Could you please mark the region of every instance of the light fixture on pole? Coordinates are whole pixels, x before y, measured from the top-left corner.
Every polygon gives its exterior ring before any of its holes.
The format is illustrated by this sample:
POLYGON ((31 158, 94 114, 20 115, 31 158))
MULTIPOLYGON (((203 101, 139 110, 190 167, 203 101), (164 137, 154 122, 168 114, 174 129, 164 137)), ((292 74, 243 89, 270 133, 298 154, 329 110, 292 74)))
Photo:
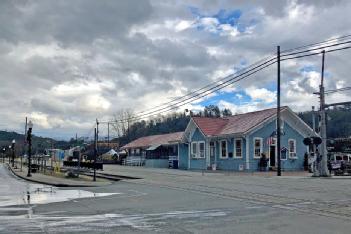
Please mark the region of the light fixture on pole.
MULTIPOLYGON (((8 162, 10 166, 11 160, 11 158, 8 153, 8 162)), ((8 147, 9 151, 13 148, 12 147, 10 144, 8 147)))
POLYGON ((3 158, 2 162, 5 163, 5 155, 6 149, 7 148, 3 147, 2 152, 2 158, 3 158))
POLYGON ((30 121, 29 120, 28 127, 27 137, 28 147, 28 170, 27 177, 31 177, 31 162, 32 140, 32 133, 33 123, 30 121))
POLYGON ((14 167, 15 155, 15 139, 13 139, 12 142, 12 147, 11 145, 12 149, 12 167, 14 167))

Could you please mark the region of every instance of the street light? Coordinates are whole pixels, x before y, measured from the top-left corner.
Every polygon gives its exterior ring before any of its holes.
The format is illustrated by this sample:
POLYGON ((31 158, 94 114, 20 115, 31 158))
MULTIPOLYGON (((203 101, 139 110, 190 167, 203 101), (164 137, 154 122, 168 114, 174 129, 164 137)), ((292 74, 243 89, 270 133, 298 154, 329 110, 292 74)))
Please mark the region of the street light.
POLYGON ((13 139, 12 142, 12 167, 14 167, 15 155, 15 139, 13 139))
POLYGON ((2 160, 4 164, 5 162, 5 155, 6 149, 7 148, 3 147, 2 152, 2 156, 3 160, 2 160))
MULTIPOLYGON (((11 158, 8 154, 8 160, 9 166, 11 162, 11 158)), ((11 150, 12 146, 10 145, 8 146, 9 152, 11 150)))
POLYGON ((28 126, 27 138, 28 146, 28 170, 27 177, 31 177, 31 159, 32 143, 32 134, 31 136, 32 132, 33 124, 31 121, 29 121, 28 126))

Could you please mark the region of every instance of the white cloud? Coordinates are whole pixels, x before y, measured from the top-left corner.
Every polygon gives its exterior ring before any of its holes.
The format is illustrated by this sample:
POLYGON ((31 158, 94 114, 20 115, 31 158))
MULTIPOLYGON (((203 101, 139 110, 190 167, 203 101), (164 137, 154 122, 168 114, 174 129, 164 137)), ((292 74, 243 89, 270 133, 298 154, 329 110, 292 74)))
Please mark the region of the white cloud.
MULTIPOLYGON (((22 132, 24 117, 32 114, 38 121, 37 125, 52 135, 59 136, 88 131, 91 120, 102 117, 108 118, 121 108, 132 108, 136 110, 144 110, 188 93, 235 71, 240 63, 250 64, 274 52, 276 45, 281 45, 282 50, 296 47, 349 33, 350 18, 340 16, 347 16, 351 9, 351 3, 347 1, 234 1, 214 1, 210 3, 201 1, 141 1, 137 0, 121 1, 112 1, 107 4, 101 4, 96 1, 63 1, 67 4, 46 1, 40 4, 30 1, 26 4, 4 1, 0 3, 0 17, 6 19, 0 26, 0 67, 1 73, 0 108, 7 113, 0 113, 2 121, 5 125, 22 132), (241 10, 241 14, 237 24, 224 23, 215 18, 220 9, 241 10), (204 17, 192 13, 189 9, 189 5, 199 9, 204 17), (71 126, 68 130, 56 126, 71 126)), ((307 110, 312 105, 318 105, 318 98, 311 93, 318 89, 321 57, 317 56, 296 60, 283 61, 282 66, 282 104, 291 106, 293 110, 307 110), (314 67, 316 71, 300 72, 306 65, 314 67)), ((221 93, 245 90, 254 102, 231 106, 233 112, 250 111, 274 105, 276 94, 269 89, 276 78, 276 67, 272 66, 217 93, 212 94, 186 106, 190 109, 203 108, 199 103, 221 93)), ((349 55, 343 51, 326 55, 326 89, 333 89, 347 86, 351 82, 347 64, 349 55)), ((326 101, 346 100, 346 93, 329 95, 326 101)), ((226 106, 230 105, 224 99, 220 104, 226 106)))
POLYGON ((22 43, 13 48, 13 50, 8 54, 11 56, 19 58, 22 60, 27 60, 31 58, 36 56, 48 59, 49 58, 62 57, 68 59, 78 60, 82 59, 82 55, 81 51, 77 50, 78 49, 64 48, 60 47, 57 43, 43 44, 22 43))
POLYGON ((260 100, 265 102, 266 103, 271 103, 276 101, 276 93, 275 91, 273 92, 265 88, 257 88, 253 86, 252 86, 245 89, 245 93, 249 96, 255 101, 256 101, 260 100))
POLYGON ((194 22, 189 20, 181 20, 176 24, 175 29, 177 32, 185 30, 191 27, 194 22))
POLYGON ((219 108, 223 109, 225 108, 230 109, 233 114, 239 114, 243 113, 256 111, 264 108, 271 107, 269 106, 264 106, 264 107, 258 102, 254 102, 241 104, 239 105, 225 101, 226 100, 220 100, 218 103, 219 108))

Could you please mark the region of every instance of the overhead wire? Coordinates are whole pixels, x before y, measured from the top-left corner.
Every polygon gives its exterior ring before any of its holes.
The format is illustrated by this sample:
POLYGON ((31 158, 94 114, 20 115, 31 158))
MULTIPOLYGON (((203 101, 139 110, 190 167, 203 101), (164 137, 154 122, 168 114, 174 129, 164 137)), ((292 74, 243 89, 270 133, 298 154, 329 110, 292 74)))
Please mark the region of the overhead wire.
POLYGON ((324 92, 325 94, 329 94, 337 92, 341 92, 351 90, 351 87, 343 87, 345 88, 341 88, 332 90, 328 90, 324 92))
MULTIPOLYGON (((205 86, 190 93, 182 97, 160 105, 161 108, 152 108, 150 110, 157 109, 153 111, 146 111, 140 112, 132 117, 127 119, 122 119, 112 122, 116 122, 120 121, 123 122, 133 120, 141 119, 145 118, 172 110, 178 108, 201 98, 226 87, 243 79, 267 67, 276 63, 276 58, 269 57, 259 61, 265 61, 260 64, 248 70, 247 69, 255 64, 257 64, 260 62, 257 62, 244 69, 239 71, 245 71, 240 74, 235 76, 234 75, 235 73, 225 77, 218 81, 205 86), (250 74, 240 79, 239 77, 248 73, 250 74), (173 103, 165 107, 161 107, 169 103, 173 103), (199 93, 197 92, 200 90, 206 90, 199 93), (259 69, 257 71, 253 72, 255 69, 259 69), (210 86, 212 88, 205 89, 210 86), (267 64, 270 65, 263 66, 267 64), (262 67, 262 69, 259 68, 262 67)), ((287 54, 283 54, 292 50, 285 50, 281 56, 282 57, 289 57, 281 59, 282 61, 299 58, 316 55, 322 53, 321 51, 319 52, 311 53, 312 51, 324 49, 336 46, 344 45, 350 43, 351 41, 336 43, 331 45, 325 46, 321 43, 315 43, 310 45, 314 46, 318 44, 323 45, 317 48, 309 49, 287 54), (287 56, 297 55, 302 53, 310 53, 297 56, 291 57, 287 56)), ((326 51, 328 53, 349 48, 350 47, 344 47, 326 51)), ((339 38, 329 40, 325 43, 331 43, 339 38)), ((294 49, 307 48, 307 46, 303 46, 294 49)), ((348 35, 340 38, 346 38, 351 36, 351 35, 348 35)))

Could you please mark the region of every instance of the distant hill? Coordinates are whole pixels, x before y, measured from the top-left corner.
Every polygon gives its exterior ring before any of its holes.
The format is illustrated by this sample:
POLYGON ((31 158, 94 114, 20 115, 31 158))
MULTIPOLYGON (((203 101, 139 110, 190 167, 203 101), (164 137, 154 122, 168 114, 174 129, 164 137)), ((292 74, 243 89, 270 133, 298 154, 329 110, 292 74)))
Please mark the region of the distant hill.
MULTIPOLYGON (((327 134, 328 138, 347 138, 351 137, 351 107, 346 106, 341 108, 341 107, 333 109, 327 110, 328 119, 327 124, 327 134)), ((312 112, 310 111, 306 111, 308 112, 303 112, 298 114, 308 125, 312 127, 312 112)), ((316 126, 318 126, 318 117, 316 113, 316 126)))
MULTIPOLYGON (((64 141, 58 141, 51 138, 38 137, 38 136, 33 135, 32 141, 33 151, 34 152, 42 153, 45 149, 50 148, 55 148, 68 149, 71 144, 70 142, 64 141)), ((11 145, 13 139, 15 139, 16 143, 16 151, 22 153, 23 153, 24 149, 24 135, 16 132, 0 131, 0 147, 3 148, 4 146, 8 146, 11 145)))
MULTIPOLYGON (((160 118, 156 118, 149 121, 138 121, 131 124, 128 131, 127 129, 120 138, 116 138, 110 141, 117 142, 122 145, 143 136, 161 134, 180 131, 184 131, 189 121, 189 116, 185 116, 184 114, 176 114, 174 113, 160 118)), ((346 138, 351 137, 351 107, 346 106, 332 109, 327 111, 329 119, 327 125, 328 138, 346 138)), ((53 148, 68 149, 72 146, 78 145, 74 138, 69 141, 59 141, 49 138, 33 136, 33 148, 34 152, 42 153, 47 148, 53 148)), ((16 150, 23 151, 24 135, 14 132, 0 131, 0 146, 6 146, 10 145, 12 140, 16 139, 16 150)), ((308 125, 312 127, 312 112, 310 111, 298 113, 298 114, 308 125)), ((316 126, 318 126, 318 118, 316 113, 316 126)), ((82 144, 83 140, 79 140, 78 144, 82 144)))

